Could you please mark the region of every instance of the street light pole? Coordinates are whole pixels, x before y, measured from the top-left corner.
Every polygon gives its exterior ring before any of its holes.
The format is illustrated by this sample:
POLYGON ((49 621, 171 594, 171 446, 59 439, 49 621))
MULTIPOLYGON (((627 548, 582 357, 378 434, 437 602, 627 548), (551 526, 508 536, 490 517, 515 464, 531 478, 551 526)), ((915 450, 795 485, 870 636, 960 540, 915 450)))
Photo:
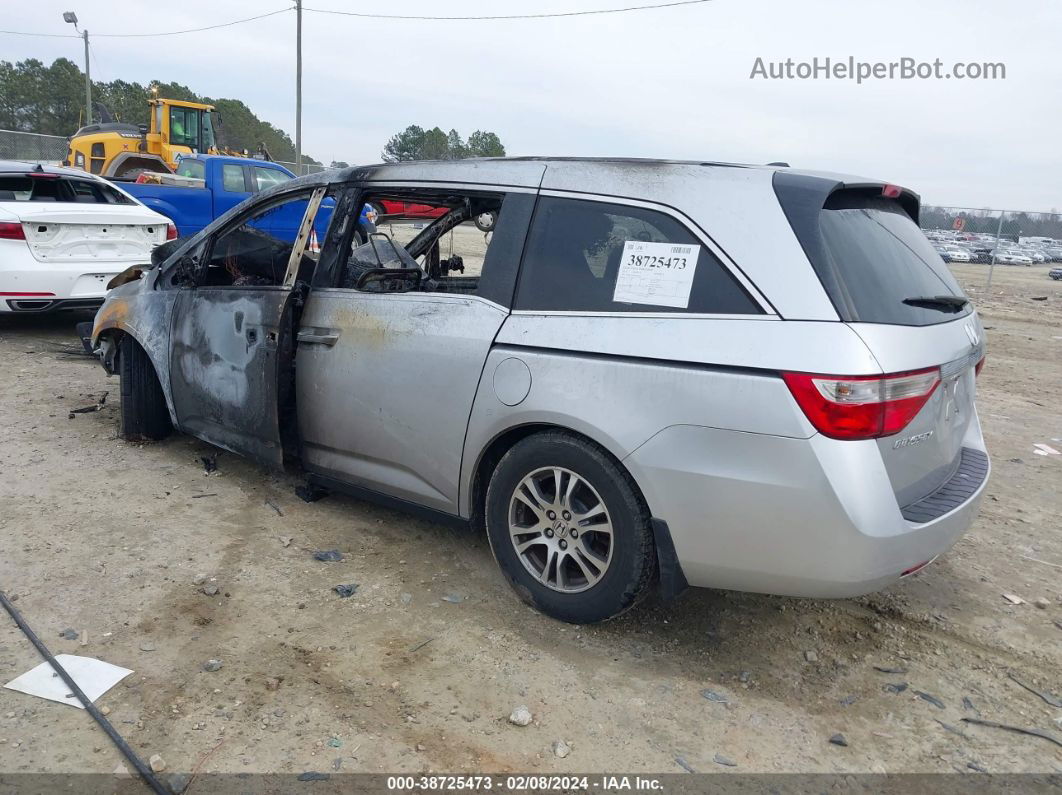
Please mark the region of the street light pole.
POLYGON ((301 176, 302 150, 302 138, 301 134, 302 124, 302 0, 296 0, 297 28, 296 62, 296 117, 295 126, 296 172, 301 176))
POLYGON ((66 23, 73 24, 76 30, 80 33, 84 43, 85 67, 84 71, 85 75, 85 95, 86 99, 85 112, 85 124, 91 124, 92 120, 92 109, 90 63, 89 34, 87 30, 81 32, 78 28, 78 19, 75 12, 62 12, 63 19, 66 23))

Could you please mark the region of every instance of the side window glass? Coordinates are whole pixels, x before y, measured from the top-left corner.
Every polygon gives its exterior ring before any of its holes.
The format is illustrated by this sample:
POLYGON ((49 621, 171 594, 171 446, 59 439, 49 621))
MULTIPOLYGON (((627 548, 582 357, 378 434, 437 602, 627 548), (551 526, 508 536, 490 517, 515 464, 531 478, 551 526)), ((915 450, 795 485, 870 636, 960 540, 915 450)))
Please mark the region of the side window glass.
POLYGON ((256 166, 253 168, 258 191, 263 191, 276 185, 289 181, 291 177, 277 169, 265 168, 256 166))
POLYGON ((679 220, 658 211, 609 203, 547 197, 539 198, 523 261, 515 308, 527 310, 626 312, 678 312, 732 314, 758 314, 762 311, 721 263, 679 220))
MULTIPOLYGON (((236 224, 219 233, 209 246, 209 254, 198 281, 200 286, 256 287, 281 285, 305 215, 311 199, 311 194, 303 192, 259 208, 236 224)), ((316 212, 313 227, 306 241, 298 267, 297 279, 309 282, 319 255, 319 240, 323 239, 335 204, 333 198, 325 197, 316 212)))
POLYGON ((176 173, 179 176, 197 179, 205 179, 205 165, 203 161, 189 158, 183 158, 178 167, 176 173))
POLYGON ((223 189, 228 192, 246 192, 243 167, 239 165, 227 164, 222 166, 222 177, 223 189))

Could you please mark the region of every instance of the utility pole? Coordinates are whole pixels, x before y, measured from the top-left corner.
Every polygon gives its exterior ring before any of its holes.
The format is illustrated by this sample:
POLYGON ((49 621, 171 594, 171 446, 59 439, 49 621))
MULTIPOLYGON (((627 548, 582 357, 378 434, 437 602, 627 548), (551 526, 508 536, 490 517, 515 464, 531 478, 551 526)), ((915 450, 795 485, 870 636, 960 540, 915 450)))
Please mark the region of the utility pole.
POLYGON ((302 124, 302 0, 296 0, 297 26, 296 67, 296 118, 295 125, 296 173, 301 176, 302 152, 302 138, 301 134, 302 124))
POLYGON ((85 80, 86 114, 86 124, 92 124, 92 94, 90 70, 89 33, 86 29, 83 33, 85 56, 85 80))
POLYGON ((84 125, 91 124, 92 120, 92 107, 91 88, 90 65, 89 32, 86 30, 81 32, 78 28, 78 19, 75 12, 64 12, 62 16, 65 22, 74 25, 76 30, 80 33, 84 41, 85 67, 84 71, 85 75, 85 92, 86 100, 84 125))

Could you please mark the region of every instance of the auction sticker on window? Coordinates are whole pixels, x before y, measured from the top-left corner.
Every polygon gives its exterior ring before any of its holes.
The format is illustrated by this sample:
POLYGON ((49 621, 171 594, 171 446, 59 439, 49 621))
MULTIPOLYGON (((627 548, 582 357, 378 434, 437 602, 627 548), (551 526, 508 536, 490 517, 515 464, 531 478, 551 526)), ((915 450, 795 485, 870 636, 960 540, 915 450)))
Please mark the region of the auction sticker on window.
POLYGON ((697 245, 682 245, 627 240, 624 245, 613 297, 613 302, 687 308, 701 246, 697 245))

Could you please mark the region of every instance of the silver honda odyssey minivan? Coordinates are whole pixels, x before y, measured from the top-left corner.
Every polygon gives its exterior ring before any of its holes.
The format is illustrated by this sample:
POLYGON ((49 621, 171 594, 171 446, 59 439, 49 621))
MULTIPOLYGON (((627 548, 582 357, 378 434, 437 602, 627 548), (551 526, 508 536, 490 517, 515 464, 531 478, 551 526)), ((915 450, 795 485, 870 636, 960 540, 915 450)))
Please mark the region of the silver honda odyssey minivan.
POLYGON ((485 529, 500 569, 521 598, 553 617, 579 623, 607 619, 632 606, 654 585, 670 596, 688 585, 815 597, 846 597, 880 589, 944 554, 973 521, 990 471, 973 395, 986 350, 981 322, 946 266, 918 228, 919 196, 889 182, 792 169, 707 162, 520 158, 374 165, 310 175, 259 193, 198 233, 158 249, 153 261, 116 277, 90 337, 108 373, 121 375, 121 431, 126 438, 160 438, 175 429, 274 467, 297 467, 317 489, 343 492, 485 529), (368 206, 383 214, 373 229, 362 210, 368 206))

